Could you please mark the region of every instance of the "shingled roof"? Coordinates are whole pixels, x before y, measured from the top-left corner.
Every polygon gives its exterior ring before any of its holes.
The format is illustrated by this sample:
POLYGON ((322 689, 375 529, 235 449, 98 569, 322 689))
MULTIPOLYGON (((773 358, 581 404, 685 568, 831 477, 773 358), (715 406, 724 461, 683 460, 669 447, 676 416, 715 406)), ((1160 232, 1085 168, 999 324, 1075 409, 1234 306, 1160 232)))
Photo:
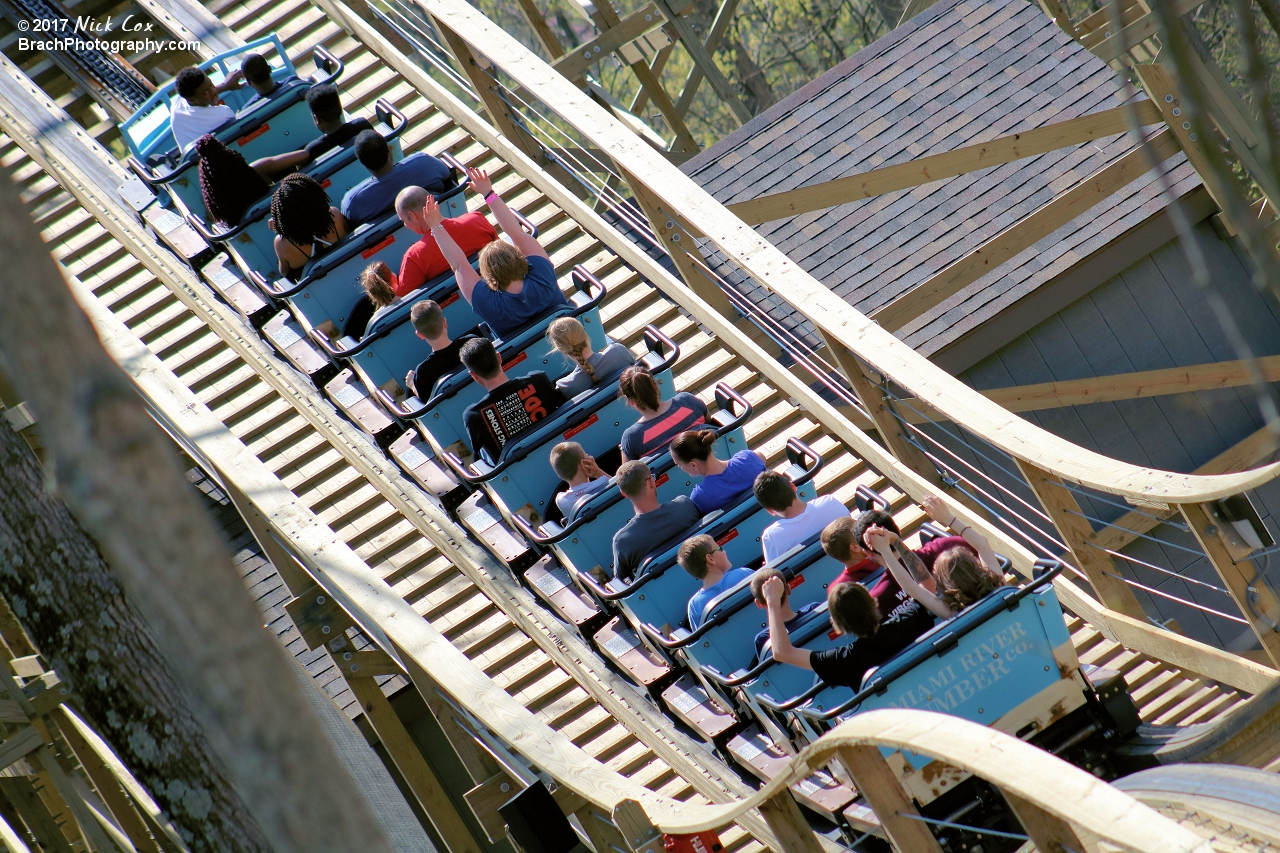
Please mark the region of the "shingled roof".
MULTIPOLYGON (((805 86, 686 163, 683 170, 725 204, 810 185, 1111 108, 1120 104, 1122 80, 1100 60, 1068 37, 1037 7, 1022 0, 941 0, 936 5, 805 86)), ((792 259, 859 310, 868 313, 902 295, 1137 145, 1124 134, 957 177, 756 226, 758 230, 792 259)), ((934 354, 1166 207, 1155 171, 1149 173, 898 331, 897 335, 926 355, 934 354)), ((1201 183, 1180 152, 1167 162, 1175 194, 1181 196, 1201 183)), ((809 325, 753 284, 738 287, 801 332, 809 325)))

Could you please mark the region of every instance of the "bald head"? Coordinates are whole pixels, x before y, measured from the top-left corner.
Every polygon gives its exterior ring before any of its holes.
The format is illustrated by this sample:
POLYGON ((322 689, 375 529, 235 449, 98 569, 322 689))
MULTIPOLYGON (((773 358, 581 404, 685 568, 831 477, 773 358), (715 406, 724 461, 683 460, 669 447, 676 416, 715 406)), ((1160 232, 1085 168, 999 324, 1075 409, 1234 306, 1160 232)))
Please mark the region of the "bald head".
POLYGON ((422 217, 422 210, 430 193, 421 187, 411 186, 400 191, 396 198, 395 209, 402 223, 413 232, 423 235, 427 230, 422 217))

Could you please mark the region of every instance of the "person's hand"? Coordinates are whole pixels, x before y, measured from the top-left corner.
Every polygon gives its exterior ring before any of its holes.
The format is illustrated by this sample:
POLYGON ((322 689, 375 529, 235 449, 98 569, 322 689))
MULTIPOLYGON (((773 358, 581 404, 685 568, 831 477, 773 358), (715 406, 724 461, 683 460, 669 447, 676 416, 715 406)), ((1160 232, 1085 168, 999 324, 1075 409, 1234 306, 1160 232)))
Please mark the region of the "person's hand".
POLYGON ((438 202, 433 195, 429 194, 422 211, 424 221, 429 231, 442 224, 443 218, 438 202))
POLYGON ((939 497, 931 494, 922 496, 920 504, 932 520, 946 527, 950 527, 955 520, 954 515, 939 497))
POLYGON ((412 392, 414 388, 416 388, 415 378, 416 372, 414 369, 410 369, 405 376, 405 388, 412 392))
POLYGON ((276 221, 274 216, 269 216, 267 222, 269 230, 273 233, 278 233, 278 229, 276 221))
POLYGON ((785 585, 783 581, 780 577, 774 576, 765 581, 761 589, 761 593, 769 605, 774 606, 779 604, 784 593, 785 585))
POLYGON ((394 281, 394 277, 392 272, 388 265, 383 261, 377 261, 375 269, 378 276, 380 278, 384 281, 390 283, 394 281))
POLYGON ((606 474, 598 465, 593 456, 588 455, 583 458, 583 463, 584 472, 593 480, 606 474))
POLYGON ((486 170, 473 167, 467 167, 466 172, 472 186, 476 192, 483 196, 487 195, 494 188, 486 170))
POLYGON ((235 70, 226 78, 222 84, 218 87, 219 91, 227 91, 236 90, 242 88, 244 84, 243 73, 241 70, 235 70))
POLYGON ((884 528, 876 526, 872 526, 865 532, 864 537, 869 547, 878 550, 886 549, 892 545, 894 536, 890 531, 884 528))

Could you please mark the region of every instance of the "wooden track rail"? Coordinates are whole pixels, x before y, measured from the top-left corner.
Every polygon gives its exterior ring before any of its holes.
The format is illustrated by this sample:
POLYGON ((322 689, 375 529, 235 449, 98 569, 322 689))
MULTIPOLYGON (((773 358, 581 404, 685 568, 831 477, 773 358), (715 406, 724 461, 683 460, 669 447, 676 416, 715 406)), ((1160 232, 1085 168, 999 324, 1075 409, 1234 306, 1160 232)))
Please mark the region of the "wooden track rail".
MULTIPOLYGON (((880 372, 954 421, 1007 453, 1066 480, 1119 496, 1173 503, 1205 502, 1245 491, 1275 479, 1280 463, 1241 473, 1207 476, 1190 475, 1135 466, 1086 450, 1012 415, 937 367, 843 301, 724 208, 717 200, 633 135, 615 119, 464 0, 418 0, 421 8, 531 93, 670 206, 664 211, 688 224, 695 234, 705 236, 745 273, 793 306, 817 327, 880 372)), ((350 26, 350 15, 339 20, 350 26)))
MULTIPOLYGON (((633 799, 660 829, 675 831, 736 822, 723 837, 730 850, 810 850, 823 843, 798 827, 786 785, 843 748, 855 764, 861 747, 904 743, 974 770, 1050 817, 1082 827, 1128 850, 1196 850, 1195 841, 1169 822, 1159 823, 1083 773, 1079 801, 1097 808, 1043 802, 1055 793, 997 769, 978 752, 1031 748, 930 719, 872 737, 855 727, 796 759, 791 773, 755 795, 711 756, 683 738, 665 733, 665 721, 607 673, 586 646, 564 632, 430 501, 399 475, 310 388, 276 360, 261 341, 189 271, 177 265, 85 171, 85 162, 42 144, 31 115, 0 102, 0 159, 16 169, 50 239, 108 346, 133 376, 162 421, 188 441, 257 527, 288 547, 275 561, 296 595, 316 581, 388 656, 381 664, 406 676, 436 714, 458 726, 460 750, 483 732, 559 782, 561 802, 581 816, 605 815, 633 799), (1134 835, 1135 820, 1146 824, 1146 841, 1134 835), (303 569, 279 567, 292 555, 303 569)), ((325 3, 327 13, 298 1, 220 6, 218 15, 243 38, 278 28, 293 54, 322 41, 348 64, 348 106, 354 110, 391 91, 415 122, 405 147, 452 151, 466 162, 495 166, 495 154, 514 168, 496 171, 503 193, 541 227, 558 268, 585 261, 611 287, 604 317, 611 335, 633 345, 645 323, 656 322, 679 341, 686 355, 676 371, 680 385, 703 392, 721 378, 738 384, 757 407, 748 439, 776 460, 786 435, 801 435, 831 457, 818 488, 847 500, 858 483, 880 488, 899 508, 933 486, 848 422, 682 281, 673 278, 460 101, 430 79, 347 7, 325 3), (691 313, 714 337, 701 330, 661 294, 691 313), (345 22, 359 41, 341 33, 335 21, 345 22)), ((1214 720, 1274 681, 1276 672, 1112 611, 1073 585, 1062 581, 1059 595, 1080 618, 1069 623, 1082 659, 1124 671, 1147 720, 1172 723, 1214 720)), ((1033 557, 983 520, 973 519, 1026 571, 1033 557)), ((478 786, 500 772, 480 749, 469 748, 478 786)), ((1061 764, 1037 752, 1042 778, 1056 774, 1061 764)), ((905 510, 904 523, 919 522, 918 512, 905 510)))
POLYGON ((686 833, 723 827, 735 821, 751 825, 751 812, 758 809, 770 830, 757 833, 777 850, 823 850, 810 831, 780 817, 779 801, 792 804, 788 786, 836 759, 850 768, 855 780, 891 779, 866 767, 883 761, 878 750, 858 750, 865 747, 904 749, 930 755, 991 781, 1031 812, 1078 827, 1126 852, 1208 851, 1205 841, 1090 775, 1008 735, 952 717, 920 711, 872 711, 845 723, 799 754, 785 772, 751 795, 719 803, 693 804, 656 793, 582 753, 564 734, 549 727, 498 685, 379 579, 350 547, 323 528, 270 471, 114 316, 81 284, 77 289, 109 351, 130 369, 141 392, 162 420, 187 436, 198 457, 239 493, 249 496, 277 535, 290 542, 306 569, 397 662, 424 695, 442 691, 512 749, 576 794, 586 804, 612 815, 626 801, 640 802, 645 816, 661 832, 686 833))

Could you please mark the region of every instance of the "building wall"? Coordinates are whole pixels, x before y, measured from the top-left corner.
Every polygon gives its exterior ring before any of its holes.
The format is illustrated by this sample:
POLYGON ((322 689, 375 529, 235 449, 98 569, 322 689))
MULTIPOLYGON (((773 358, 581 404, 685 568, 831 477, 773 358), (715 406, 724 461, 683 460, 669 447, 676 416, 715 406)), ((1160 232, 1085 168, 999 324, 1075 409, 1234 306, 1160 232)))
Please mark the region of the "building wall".
MULTIPOLYGON (((1239 359, 1203 293, 1194 285, 1183 249, 1175 239, 961 373, 959 377, 979 390, 1239 359)), ((1188 473, 1264 426, 1254 390, 1244 387, 1029 412, 1024 418, 1085 448, 1140 465, 1188 473)), ((1127 555, 1179 573, 1181 578, 1119 560, 1126 575, 1161 592, 1237 616, 1235 604, 1222 592, 1216 572, 1199 553, 1189 532, 1165 524, 1148 533, 1164 544, 1140 539, 1123 550, 1127 555)), ((1233 240, 1219 240, 1207 220, 1194 228, 1218 292, 1255 355, 1280 355, 1280 303, 1253 288, 1243 252, 1233 240)), ((1249 628, 1136 589, 1150 615, 1162 621, 1174 617, 1189 636, 1238 651, 1254 644, 1249 628)), ((953 426, 928 428, 957 453, 1037 506, 1027 489, 1017 478, 1012 461, 981 442, 961 443, 953 426)), ((1112 497, 1076 495, 1085 514, 1093 518, 1095 528, 1133 508, 1112 497)), ((1255 502, 1274 537, 1280 541, 1280 483, 1256 493, 1255 502)), ((1026 527, 1048 528, 1026 505, 1011 507, 1027 519, 1026 527)), ((1276 585, 1280 587, 1280 566, 1276 566, 1276 585)))

